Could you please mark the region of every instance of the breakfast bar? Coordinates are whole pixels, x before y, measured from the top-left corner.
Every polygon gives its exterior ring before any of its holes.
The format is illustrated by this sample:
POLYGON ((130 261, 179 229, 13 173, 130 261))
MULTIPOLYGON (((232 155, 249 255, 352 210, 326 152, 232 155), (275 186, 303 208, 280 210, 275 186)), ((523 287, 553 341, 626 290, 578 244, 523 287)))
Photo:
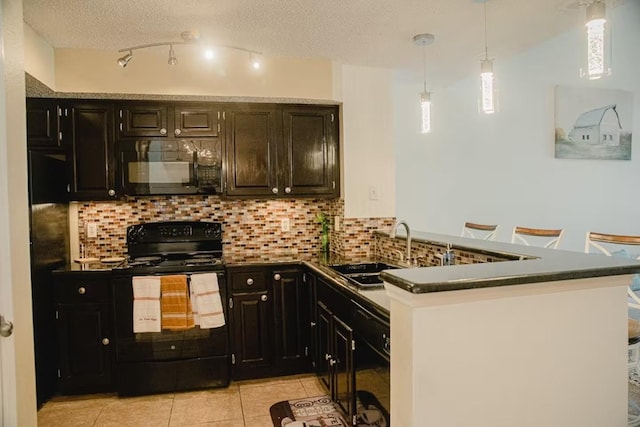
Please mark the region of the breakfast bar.
POLYGON ((640 263, 634 260, 418 232, 413 241, 437 245, 451 244, 453 249, 491 253, 520 255, 511 261, 389 270, 381 273, 390 302, 392 344, 391 373, 391 404, 394 426, 460 426, 465 425, 518 426, 622 426, 627 424, 627 310, 626 289, 634 274, 640 272, 640 263))

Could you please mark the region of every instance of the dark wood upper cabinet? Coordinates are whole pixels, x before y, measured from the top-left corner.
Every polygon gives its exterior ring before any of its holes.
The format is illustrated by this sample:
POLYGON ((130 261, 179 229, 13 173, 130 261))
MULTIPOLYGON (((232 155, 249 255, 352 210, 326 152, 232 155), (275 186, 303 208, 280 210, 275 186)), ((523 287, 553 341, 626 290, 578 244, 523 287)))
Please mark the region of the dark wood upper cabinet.
POLYGON ((218 105, 205 104, 201 105, 174 105, 174 135, 181 138, 190 137, 217 137, 220 133, 220 122, 221 110, 218 105))
POLYGON ((226 114, 227 186, 226 192, 227 196, 291 197, 304 196, 335 197, 339 196, 338 127, 338 106, 312 106, 242 105, 231 108, 226 114))
POLYGON ((257 105, 255 106, 246 106, 228 111, 226 115, 227 137, 226 145, 227 157, 227 185, 226 194, 232 196, 272 196, 278 193, 277 152, 277 138, 281 132, 279 112, 275 107, 257 105))
POLYGON ((51 148, 56 148, 60 146, 58 123, 58 102, 56 99, 42 98, 26 98, 26 105, 27 143, 30 148, 42 147, 51 148))
POLYGON ((109 102, 93 102, 65 104, 63 108, 66 114, 62 118, 62 134, 63 142, 68 151, 70 189, 70 200, 109 200, 116 197, 115 180, 115 168, 113 128, 113 106, 109 102))
POLYGON ((157 137, 164 138, 173 137, 178 138, 201 137, 217 137, 220 133, 220 124, 221 109, 219 105, 208 103, 141 103, 133 102, 117 105, 118 125, 118 134, 119 138, 140 137, 157 137))
POLYGON ((337 168, 338 155, 337 150, 337 110, 334 106, 325 108, 316 106, 308 107, 285 108, 283 112, 284 152, 282 169, 285 195, 339 195, 339 190, 337 168))
POLYGON ((129 104, 117 106, 119 137, 166 137, 169 135, 168 124, 168 106, 164 104, 148 103, 150 104, 129 104))

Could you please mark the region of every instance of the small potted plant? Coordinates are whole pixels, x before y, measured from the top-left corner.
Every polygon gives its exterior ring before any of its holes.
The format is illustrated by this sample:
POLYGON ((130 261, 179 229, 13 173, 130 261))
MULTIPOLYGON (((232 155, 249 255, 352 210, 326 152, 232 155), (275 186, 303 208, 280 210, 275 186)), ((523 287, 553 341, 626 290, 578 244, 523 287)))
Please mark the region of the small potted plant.
POLYGON ((328 254, 330 249, 329 244, 329 226, 330 224, 329 217, 325 214, 321 212, 316 215, 316 221, 322 225, 321 244, 321 250, 324 255, 328 254))

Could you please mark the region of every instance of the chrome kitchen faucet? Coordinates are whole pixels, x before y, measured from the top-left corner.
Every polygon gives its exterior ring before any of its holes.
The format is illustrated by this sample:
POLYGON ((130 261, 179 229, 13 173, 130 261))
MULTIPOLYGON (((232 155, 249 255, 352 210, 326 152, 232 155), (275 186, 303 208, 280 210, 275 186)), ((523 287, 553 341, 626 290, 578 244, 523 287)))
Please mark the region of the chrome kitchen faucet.
POLYGON ((396 238, 396 233, 398 226, 402 225, 405 227, 407 236, 406 239, 406 262, 411 266, 411 235, 410 228, 407 222, 403 220, 396 221, 391 230, 389 236, 391 238, 396 238))

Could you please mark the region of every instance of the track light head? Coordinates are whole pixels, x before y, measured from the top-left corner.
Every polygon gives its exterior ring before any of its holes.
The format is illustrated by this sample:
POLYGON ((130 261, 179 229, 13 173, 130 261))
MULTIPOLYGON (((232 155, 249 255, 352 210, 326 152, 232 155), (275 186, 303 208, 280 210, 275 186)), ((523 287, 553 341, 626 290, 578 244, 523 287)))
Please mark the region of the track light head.
POLYGON ((126 67, 132 58, 132 51, 129 51, 127 54, 117 60, 118 65, 119 65, 124 68, 125 67, 126 67))
POLYGON ((173 45, 170 45, 169 55, 168 62, 169 65, 173 66, 177 64, 177 58, 175 57, 175 53, 173 47, 173 45))

